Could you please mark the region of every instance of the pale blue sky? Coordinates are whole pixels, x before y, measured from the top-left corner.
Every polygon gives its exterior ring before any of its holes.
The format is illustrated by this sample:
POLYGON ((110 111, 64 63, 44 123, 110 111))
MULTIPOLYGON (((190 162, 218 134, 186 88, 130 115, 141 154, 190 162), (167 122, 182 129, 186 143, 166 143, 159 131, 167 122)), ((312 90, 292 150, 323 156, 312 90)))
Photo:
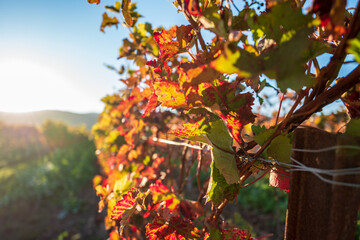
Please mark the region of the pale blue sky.
MULTIPOLYGON (((104 63, 111 64, 117 67, 121 64, 118 58, 118 48, 128 32, 120 26, 118 32, 114 29, 106 29, 106 35, 98 30, 105 10, 104 5, 111 5, 114 1, 102 0, 100 5, 90 4, 85 0, 31 0, 0 0, 0 111, 27 111, 47 109, 55 109, 79 112, 102 112, 103 104, 99 101, 104 96, 117 90, 121 85, 118 80, 118 75, 104 67, 104 63)), ((177 13, 169 0, 142 0, 139 5, 139 12, 146 17, 139 21, 151 21, 154 26, 161 25, 168 26, 185 23, 183 16, 177 13)))

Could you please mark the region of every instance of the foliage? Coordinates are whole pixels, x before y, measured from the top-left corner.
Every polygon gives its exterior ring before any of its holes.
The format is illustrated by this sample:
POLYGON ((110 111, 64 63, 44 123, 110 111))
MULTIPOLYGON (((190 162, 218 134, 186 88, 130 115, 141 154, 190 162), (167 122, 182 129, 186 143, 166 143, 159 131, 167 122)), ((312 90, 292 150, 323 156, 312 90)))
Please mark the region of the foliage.
POLYGON ((84 132, 84 128, 71 128, 61 123, 52 123, 53 126, 60 126, 54 130, 62 135, 67 135, 70 140, 61 147, 57 145, 54 149, 50 149, 47 138, 43 131, 45 126, 41 127, 3 124, 1 128, 4 134, 0 134, 0 140, 7 145, 0 145, 0 153, 8 158, 1 158, 0 177, 1 186, 0 191, 0 233, 1 239, 100 239, 104 239, 105 231, 102 231, 103 227, 98 227, 95 210, 97 203, 92 187, 91 180, 96 171, 96 162, 95 147, 93 141, 89 139, 89 132, 84 132), (12 146, 12 148, 7 148, 3 146, 12 146), (59 131, 61 128, 64 132, 59 131))
MULTIPOLYGON (((21 199, 41 199, 48 196, 61 195, 62 203, 67 211, 75 209, 75 205, 69 202, 76 201, 75 197, 77 193, 91 178, 94 173, 95 148, 93 142, 88 139, 88 133, 84 132, 82 128, 70 129, 63 123, 58 123, 48 122, 43 125, 42 130, 38 131, 35 127, 25 126, 4 126, 3 131, 14 133, 7 135, 7 142, 12 142, 12 140, 19 140, 19 134, 26 134, 28 139, 43 139, 32 146, 29 142, 25 143, 28 148, 33 147, 35 150, 44 149, 48 150, 43 152, 38 151, 36 155, 28 155, 26 150, 25 152, 21 144, 14 146, 14 151, 20 154, 19 161, 13 162, 12 158, 6 159, 6 163, 0 170, 0 179, 3 186, 0 191, 0 207, 21 199), (55 136, 59 136, 60 142, 54 142, 55 136), (49 151, 49 144, 57 148, 53 150, 49 151), (66 136, 66 142, 64 138, 60 136, 66 136)), ((0 152, 9 155, 12 151, 2 147, 0 152)))
POLYGON ((315 0, 312 11, 303 14, 303 1, 287 1, 245 2, 241 10, 231 1, 205 0, 177 0, 172 3, 189 20, 189 25, 174 26, 169 29, 153 28, 151 24, 139 22, 141 16, 136 10, 136 4, 129 0, 115 3, 105 7, 116 15, 111 18, 106 14, 101 25, 101 30, 118 24, 121 15, 130 32, 129 37, 124 39, 119 51, 119 57, 133 62, 133 68, 126 69, 123 65, 118 72, 126 87, 117 94, 106 96, 103 100, 105 108, 93 130, 99 161, 104 175, 94 177, 94 186, 100 199, 99 211, 107 208, 106 229, 118 229, 121 236, 110 234, 111 239, 125 238, 176 239, 250 239, 251 235, 219 219, 226 205, 240 195, 247 179, 261 171, 272 172, 272 185, 286 187, 287 179, 277 175, 279 166, 261 161, 259 157, 275 159, 283 163, 288 163, 291 151, 293 131, 325 106, 339 99, 344 101, 351 118, 359 118, 359 97, 357 84, 360 80, 360 71, 358 67, 345 77, 339 78, 338 73, 348 53, 353 54, 358 61, 358 34, 360 30, 359 8, 356 12, 346 10, 344 5, 315 0), (279 109, 270 121, 264 121, 264 117, 254 109, 254 103, 266 111, 266 95, 275 89, 280 98, 279 109), (318 57, 325 53, 333 55, 326 67, 319 68, 318 57), (287 103, 287 110, 281 118, 282 103, 287 103), (204 32, 211 32, 212 39, 203 39, 204 32), (184 139, 186 143, 178 143, 177 138, 184 139))

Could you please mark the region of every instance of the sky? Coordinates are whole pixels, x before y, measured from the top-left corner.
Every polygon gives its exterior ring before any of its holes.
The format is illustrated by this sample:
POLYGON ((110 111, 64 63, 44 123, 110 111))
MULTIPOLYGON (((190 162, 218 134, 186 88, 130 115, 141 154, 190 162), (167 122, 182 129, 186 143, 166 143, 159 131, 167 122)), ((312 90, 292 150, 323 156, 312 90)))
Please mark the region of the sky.
MULTIPOLYGON (((118 67, 122 64, 117 59, 121 40, 127 36, 127 31, 119 25, 119 30, 107 28, 105 34, 99 31, 105 5, 111 5, 115 2, 111 0, 102 0, 99 5, 89 3, 85 0, 63 0, 59 1, 51 0, 0 0, 0 111, 15 112, 22 112, 51 109, 78 112, 101 112, 104 106, 100 99, 106 95, 114 93, 122 86, 116 73, 106 68, 103 64, 108 64, 118 67)), ((168 26, 185 23, 184 17, 176 11, 169 0, 139 0, 139 11, 144 17, 140 21, 151 21, 154 26, 168 26)))
MULTIPOLYGON (((122 85, 117 74, 106 68, 105 63, 117 67, 121 66, 121 60, 117 60, 119 47, 123 38, 127 37, 128 31, 120 25, 118 31, 114 28, 106 28, 105 34, 99 30, 105 5, 112 5, 116 0, 102 0, 99 5, 89 3, 85 0, 0 0, 0 111, 15 112, 24 112, 42 110, 61 110, 81 113, 90 112, 101 112, 104 106, 100 99, 106 95, 116 92, 122 85)), ((150 21, 154 27, 162 25, 167 28, 176 25, 187 24, 185 19, 172 5, 171 0, 137 0, 139 13, 145 16, 139 22, 150 21)), ((341 72, 343 76, 355 67, 349 63, 341 72)), ((325 58, 319 63, 324 65, 328 62, 329 57, 325 58)), ((357 1, 351 0, 348 5, 354 5, 357 1)), ((120 14, 117 19, 122 20, 120 14)))

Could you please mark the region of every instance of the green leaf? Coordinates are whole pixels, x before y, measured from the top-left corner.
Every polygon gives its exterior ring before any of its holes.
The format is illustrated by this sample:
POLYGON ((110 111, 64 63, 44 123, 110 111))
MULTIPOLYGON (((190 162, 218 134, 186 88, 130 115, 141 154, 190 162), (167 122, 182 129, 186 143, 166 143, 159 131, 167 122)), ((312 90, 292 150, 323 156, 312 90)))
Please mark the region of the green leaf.
POLYGON ((351 119, 349 123, 346 125, 346 129, 345 134, 350 136, 359 137, 360 137, 360 119, 351 119))
POLYGON ((233 17, 232 22, 231 29, 234 30, 240 30, 245 31, 249 29, 250 28, 249 25, 253 25, 253 17, 256 16, 256 13, 254 9, 249 8, 245 8, 236 16, 233 17))
POLYGON ((261 72, 259 64, 259 60, 254 54, 250 53, 243 49, 238 47, 235 48, 230 46, 224 49, 223 53, 216 59, 210 63, 210 66, 216 70, 222 73, 231 74, 235 73, 242 77, 251 77, 252 75, 256 75, 261 72))
POLYGON ((239 178, 239 173, 236 165, 235 154, 232 148, 233 140, 229 133, 227 128, 223 120, 220 120, 210 123, 210 130, 207 136, 213 145, 212 150, 212 157, 216 167, 218 169, 225 179, 227 184, 239 183, 240 179, 239 178))
POLYGON ((360 34, 358 34, 357 38, 349 40, 348 43, 349 43, 349 47, 347 49, 347 53, 355 55, 354 56, 356 61, 360 63, 360 34))
POLYGON ((273 135, 277 128, 277 126, 274 128, 266 129, 263 125, 262 127, 253 125, 252 128, 253 132, 255 136, 254 137, 255 142, 259 144, 261 146, 273 135))
POLYGON ((204 28, 209 30, 220 36, 225 37, 227 36, 226 27, 226 25, 222 19, 220 14, 218 13, 219 9, 218 7, 214 5, 214 6, 207 8, 203 11, 201 16, 199 16, 198 20, 204 27, 204 28))
POLYGON ((217 147, 222 149, 228 152, 233 152, 232 143, 233 145, 233 140, 231 136, 230 136, 227 128, 223 120, 220 119, 218 120, 210 123, 210 128, 208 132, 207 136, 212 143, 217 147))
POLYGON ((278 86, 282 92, 286 92, 287 88, 290 88, 296 91, 300 89, 304 86, 309 86, 313 84, 313 83, 305 73, 304 66, 309 59, 308 50, 311 46, 311 42, 308 37, 309 32, 310 29, 306 28, 299 31, 288 41, 284 43, 279 47, 270 52, 264 57, 265 61, 265 69, 268 71, 275 71, 276 75, 275 77, 277 81, 278 86))
POLYGON ((212 157, 215 164, 219 170, 226 180, 227 184, 239 183, 240 181, 239 174, 234 157, 235 155, 231 153, 225 152, 216 147, 212 147, 212 157))
POLYGON ((118 13, 120 12, 121 4, 121 3, 117 1, 118 2, 115 2, 114 6, 105 6, 105 7, 108 11, 118 13))
POLYGON ((214 161, 211 164, 211 173, 210 180, 207 193, 207 201, 211 200, 215 205, 217 205, 224 201, 226 199, 230 200, 231 201, 235 198, 238 193, 240 189, 240 184, 234 184, 228 185, 224 177, 216 167, 214 161))
POLYGON ((251 128, 254 135, 256 135, 260 134, 260 133, 265 131, 266 130, 265 126, 253 125, 252 124, 251 128))
POLYGON ((304 28, 310 27, 312 19, 311 14, 303 15, 301 8, 294 8, 289 1, 277 4, 273 7, 272 7, 270 12, 265 12, 258 17, 254 19, 253 23, 249 21, 248 22, 253 33, 254 41, 258 42, 258 39, 265 35, 269 39, 273 39, 279 44, 288 40, 293 36, 294 32, 304 28), (283 20, 286 19, 286 21, 283 20))
POLYGON ((280 162, 286 163, 290 162, 290 158, 292 153, 292 146, 291 139, 286 135, 279 135, 272 140, 270 145, 267 149, 267 154, 280 162))
POLYGON ((120 196, 125 192, 131 189, 135 183, 131 180, 129 179, 128 174, 124 173, 126 172, 121 172, 119 175, 119 176, 115 182, 113 189, 113 192, 118 196, 120 196))
POLYGON ((213 227, 211 229, 210 227, 209 235, 209 239, 214 240, 222 240, 223 236, 222 238, 222 234, 217 228, 213 227))

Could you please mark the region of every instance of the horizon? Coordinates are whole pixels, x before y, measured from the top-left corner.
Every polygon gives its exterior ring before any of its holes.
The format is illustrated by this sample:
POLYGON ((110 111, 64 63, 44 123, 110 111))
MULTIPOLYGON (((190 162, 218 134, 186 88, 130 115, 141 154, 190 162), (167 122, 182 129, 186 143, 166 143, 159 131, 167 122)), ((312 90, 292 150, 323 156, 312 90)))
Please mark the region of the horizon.
POLYGON ((23 111, 4 111, 0 110, 0 115, 1 113, 10 114, 26 114, 30 113, 45 112, 60 112, 76 114, 82 114, 80 115, 87 114, 101 114, 101 112, 79 112, 63 110, 51 109, 43 109, 45 110, 41 110, 23 111))

